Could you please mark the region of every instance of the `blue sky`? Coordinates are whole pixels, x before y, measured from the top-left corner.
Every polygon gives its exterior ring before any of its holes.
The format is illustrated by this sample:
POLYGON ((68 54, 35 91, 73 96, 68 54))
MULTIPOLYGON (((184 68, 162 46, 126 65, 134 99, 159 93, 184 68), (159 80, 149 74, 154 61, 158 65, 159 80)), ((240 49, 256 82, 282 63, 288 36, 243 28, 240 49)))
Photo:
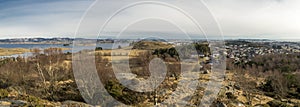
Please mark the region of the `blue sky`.
POLYGON ((8 38, 31 37, 47 37, 52 36, 54 37, 69 36, 73 35, 76 29, 78 23, 84 12, 90 5, 94 1, 90 0, 1 0, 0 3, 0 38, 8 38))
MULTIPOLYGON (((214 15, 219 23, 226 38, 258 38, 281 39, 300 39, 300 0, 203 0, 214 15)), ((75 31, 83 14, 86 10, 95 0, 0 0, 0 38, 47 37, 73 37, 75 31)), ((108 7, 114 7, 118 0, 107 0, 106 2, 108 7)), ((128 14, 125 14, 121 17, 124 17, 122 21, 127 21, 128 14)), ((98 15, 108 14, 106 12, 98 15)), ((158 9, 157 12, 163 12, 158 9)), ((155 28, 159 30, 161 28, 155 28)))

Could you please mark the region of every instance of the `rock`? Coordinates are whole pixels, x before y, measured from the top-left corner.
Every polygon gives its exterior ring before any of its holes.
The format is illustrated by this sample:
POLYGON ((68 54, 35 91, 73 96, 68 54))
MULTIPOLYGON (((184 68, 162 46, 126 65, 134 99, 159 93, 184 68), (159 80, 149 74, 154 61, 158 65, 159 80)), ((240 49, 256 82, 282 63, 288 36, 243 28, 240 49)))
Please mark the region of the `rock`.
POLYGON ((220 101, 214 101, 210 106, 205 104, 202 104, 210 107, 226 107, 228 106, 224 103, 220 101))
POLYGON ((281 99, 281 102, 288 102, 288 100, 286 99, 281 99))
POLYGON ((275 100, 272 98, 267 96, 261 95, 255 95, 255 96, 252 101, 253 106, 254 105, 263 104, 267 104, 269 102, 275 100))
POLYGON ((253 107, 271 107, 267 104, 258 104, 253 107))
POLYGON ((209 70, 205 70, 200 73, 204 74, 209 74, 211 72, 209 70))
POLYGON ((20 100, 10 100, 10 102, 11 102, 13 107, 18 107, 25 106, 29 103, 28 102, 20 100))
POLYGON ((290 99, 289 102, 296 104, 300 104, 300 100, 298 99, 290 99))
POLYGON ((138 85, 140 82, 140 80, 136 78, 134 78, 131 80, 131 84, 134 85, 138 85))
POLYGON ((74 82, 73 80, 69 79, 70 80, 62 81, 57 81, 56 84, 59 85, 63 85, 70 84, 74 82))
POLYGON ((62 106, 65 107, 92 107, 92 106, 81 102, 71 101, 66 101, 62 103, 62 106))
POLYGON ((238 97, 234 96, 235 95, 231 92, 227 92, 226 95, 228 99, 236 99, 238 97))
POLYGON ((267 103, 267 104, 271 106, 272 107, 290 107, 288 104, 277 100, 274 100, 267 103))
POLYGON ((8 106, 12 105, 12 103, 7 101, 0 101, 0 105, 1 107, 4 106, 8 106))
POLYGON ((227 105, 222 102, 218 101, 216 104, 216 107, 227 107, 227 105))
POLYGON ((260 99, 257 97, 253 97, 252 103, 253 102, 260 102, 260 99))
POLYGON ((241 95, 239 96, 237 96, 237 101, 241 102, 245 104, 249 102, 248 101, 246 97, 241 95))
POLYGON ((247 107, 241 102, 237 102, 233 103, 229 103, 228 106, 231 107, 247 107))
POLYGON ((238 84, 234 84, 234 88, 238 90, 240 90, 241 89, 239 85, 238 84))
POLYGON ((246 107, 243 103, 239 102, 237 102, 237 107, 246 107))

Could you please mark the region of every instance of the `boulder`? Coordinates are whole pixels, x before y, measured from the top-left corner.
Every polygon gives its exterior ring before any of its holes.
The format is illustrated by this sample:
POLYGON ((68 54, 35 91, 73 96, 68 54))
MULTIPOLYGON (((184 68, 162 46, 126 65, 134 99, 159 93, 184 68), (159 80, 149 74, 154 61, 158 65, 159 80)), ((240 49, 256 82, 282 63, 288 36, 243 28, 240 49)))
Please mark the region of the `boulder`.
POLYGON ((19 107, 28 105, 28 102, 20 100, 10 100, 9 102, 13 103, 12 104, 11 106, 15 107, 19 107))
POLYGON ((298 99, 290 99, 289 102, 296 104, 300 104, 300 100, 298 99))
POLYGON ((267 104, 258 104, 253 107, 271 107, 267 104))
POLYGON ((227 105, 225 103, 221 102, 217 102, 216 105, 216 107, 227 107, 227 105))
POLYGON ((271 106, 272 107, 292 107, 290 106, 286 103, 276 100, 274 100, 267 103, 267 104, 271 106))
POLYGON ((209 74, 211 72, 209 70, 206 70, 202 71, 202 74, 209 74))
POLYGON ((240 85, 236 84, 234 84, 234 88, 238 90, 242 89, 241 88, 240 85))
POLYGON ((64 101, 66 102, 62 102, 62 106, 65 107, 92 107, 92 106, 81 102, 71 101, 64 101))
POLYGON ((0 105, 1 107, 4 106, 11 106, 13 104, 11 102, 5 101, 0 101, 0 105))
POLYGON ((231 107, 246 107, 243 103, 239 102, 235 102, 233 103, 229 103, 228 106, 231 107))

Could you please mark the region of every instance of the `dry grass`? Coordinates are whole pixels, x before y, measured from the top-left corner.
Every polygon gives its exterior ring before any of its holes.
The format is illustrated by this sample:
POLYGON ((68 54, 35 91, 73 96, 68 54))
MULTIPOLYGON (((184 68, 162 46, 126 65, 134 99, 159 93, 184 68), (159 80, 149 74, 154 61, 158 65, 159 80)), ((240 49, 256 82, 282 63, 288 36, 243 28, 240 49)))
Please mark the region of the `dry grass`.
POLYGON ((141 42, 136 42, 138 43, 134 44, 133 48, 135 49, 137 49, 146 50, 144 49, 148 50, 161 49, 165 49, 172 48, 173 46, 173 45, 166 43, 162 42, 148 41, 139 41, 141 42))
POLYGON ((138 50, 132 49, 134 50, 119 49, 115 49, 117 50, 104 50, 96 51, 96 55, 99 55, 103 57, 101 58, 108 59, 110 61, 111 61, 113 56, 113 60, 121 61, 122 60, 128 60, 128 58, 133 58, 137 57, 146 52, 148 51, 146 50, 138 50))
MULTIPOLYGON (((0 48, 0 56, 8 56, 12 55, 21 54, 28 52, 33 52, 33 50, 32 49, 18 48, 0 48)), ((70 48, 60 48, 58 49, 65 50, 70 50, 70 48)))
POLYGON ((22 54, 27 52, 31 52, 30 51, 29 49, 21 48, 0 48, 0 56, 6 56, 18 54, 22 54))

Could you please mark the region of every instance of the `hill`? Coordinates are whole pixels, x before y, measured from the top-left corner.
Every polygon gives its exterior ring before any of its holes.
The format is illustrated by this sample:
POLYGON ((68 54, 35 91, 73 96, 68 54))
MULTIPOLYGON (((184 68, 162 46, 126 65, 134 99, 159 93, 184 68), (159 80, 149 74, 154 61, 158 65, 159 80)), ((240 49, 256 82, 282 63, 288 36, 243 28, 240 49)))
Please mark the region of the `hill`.
POLYGON ((162 49, 170 48, 174 47, 173 45, 165 42, 157 41, 140 41, 133 44, 133 49, 147 50, 162 49))

